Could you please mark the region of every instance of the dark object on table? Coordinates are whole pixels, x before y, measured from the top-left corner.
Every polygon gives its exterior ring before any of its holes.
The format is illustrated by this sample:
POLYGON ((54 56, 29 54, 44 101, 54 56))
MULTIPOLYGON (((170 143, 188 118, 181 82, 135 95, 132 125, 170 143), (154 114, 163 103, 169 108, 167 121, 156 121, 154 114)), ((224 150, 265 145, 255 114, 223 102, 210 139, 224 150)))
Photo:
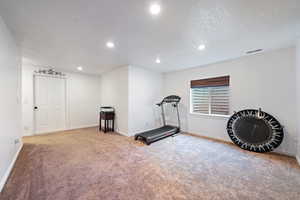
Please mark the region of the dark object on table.
POLYGON ((230 118, 227 124, 227 131, 232 141, 237 145, 243 149, 260 153, 269 152, 273 150, 279 146, 282 142, 284 135, 283 128, 279 122, 271 115, 260 110, 248 109, 247 110, 243 110, 236 113, 230 118))
POLYGON ((174 95, 170 95, 170 96, 164 98, 160 103, 156 104, 157 106, 161 107, 161 111, 163 123, 163 126, 159 128, 140 133, 135 135, 135 140, 140 140, 144 141, 147 145, 149 145, 154 142, 167 137, 172 136, 180 132, 180 118, 179 114, 178 105, 181 99, 179 96, 174 95), (164 109, 164 104, 168 104, 172 106, 176 111, 177 115, 178 125, 176 126, 167 125, 166 123, 164 109))
POLYGON ((109 131, 114 131, 114 125, 115 113, 115 109, 112 107, 100 107, 99 125, 99 131, 103 131, 105 133, 109 131), (102 127, 102 120, 104 124, 104 125, 103 129, 102 127))

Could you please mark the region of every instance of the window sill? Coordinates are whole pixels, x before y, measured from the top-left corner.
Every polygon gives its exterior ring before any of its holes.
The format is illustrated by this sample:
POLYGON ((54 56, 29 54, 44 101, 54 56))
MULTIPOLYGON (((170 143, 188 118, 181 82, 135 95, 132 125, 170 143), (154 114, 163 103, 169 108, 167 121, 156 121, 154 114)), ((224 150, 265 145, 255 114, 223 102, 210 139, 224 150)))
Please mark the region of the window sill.
POLYGON ((229 118, 230 118, 230 115, 224 115, 210 114, 206 114, 200 113, 190 112, 191 115, 203 116, 212 117, 229 118))

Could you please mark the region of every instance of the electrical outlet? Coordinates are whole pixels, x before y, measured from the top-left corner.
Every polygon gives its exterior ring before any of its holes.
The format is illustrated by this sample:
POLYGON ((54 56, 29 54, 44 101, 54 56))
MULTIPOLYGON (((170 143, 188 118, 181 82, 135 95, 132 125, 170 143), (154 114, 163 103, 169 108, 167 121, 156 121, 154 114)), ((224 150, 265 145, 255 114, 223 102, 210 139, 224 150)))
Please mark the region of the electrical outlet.
POLYGON ((14 142, 16 144, 17 144, 21 141, 19 139, 15 139, 14 142))

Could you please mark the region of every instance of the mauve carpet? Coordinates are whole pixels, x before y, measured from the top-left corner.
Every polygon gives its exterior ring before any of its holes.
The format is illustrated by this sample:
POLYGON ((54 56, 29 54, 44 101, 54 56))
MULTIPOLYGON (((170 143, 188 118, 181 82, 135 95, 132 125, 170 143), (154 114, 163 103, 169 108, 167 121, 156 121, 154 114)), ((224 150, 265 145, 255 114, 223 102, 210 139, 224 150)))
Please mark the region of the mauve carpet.
POLYGON ((262 154, 247 152, 232 145, 213 141, 189 135, 182 135, 171 137, 148 146, 129 138, 115 134, 108 134, 98 133, 95 128, 84 129, 24 138, 24 146, 17 160, 14 168, 0 196, 0 200, 134 200, 154 200, 158 199, 169 200, 174 199, 199 200, 203 199, 215 200, 256 199, 269 200, 273 199, 288 200, 300 200, 300 168, 297 164, 295 159, 273 154, 262 154))

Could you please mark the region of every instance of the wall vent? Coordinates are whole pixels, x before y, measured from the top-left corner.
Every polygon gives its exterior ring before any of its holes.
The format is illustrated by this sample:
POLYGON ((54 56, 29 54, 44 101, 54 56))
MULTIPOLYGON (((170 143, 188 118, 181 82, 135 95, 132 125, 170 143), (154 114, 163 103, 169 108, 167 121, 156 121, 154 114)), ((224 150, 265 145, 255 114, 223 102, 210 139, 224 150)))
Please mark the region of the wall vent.
POLYGON ((257 49, 255 50, 247 51, 246 54, 252 54, 257 53, 263 51, 263 49, 257 49))

